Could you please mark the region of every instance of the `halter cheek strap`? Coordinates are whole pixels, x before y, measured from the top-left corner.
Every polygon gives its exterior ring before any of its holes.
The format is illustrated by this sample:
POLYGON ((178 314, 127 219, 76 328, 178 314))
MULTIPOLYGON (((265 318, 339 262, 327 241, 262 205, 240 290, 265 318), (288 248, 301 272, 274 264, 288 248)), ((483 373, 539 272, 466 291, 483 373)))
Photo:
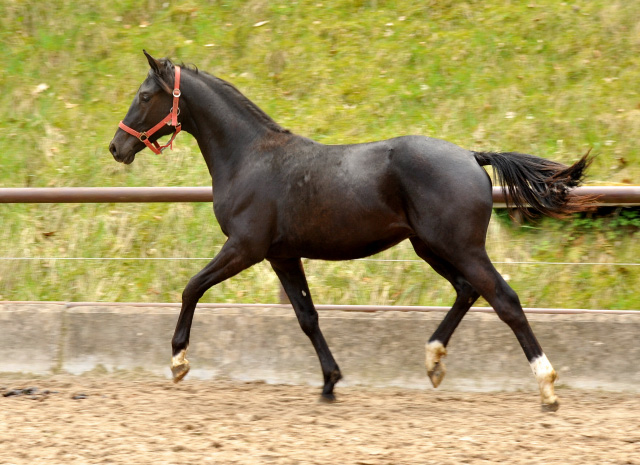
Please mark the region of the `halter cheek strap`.
POLYGON ((176 136, 181 130, 181 123, 178 122, 178 116, 180 112, 179 107, 179 99, 181 95, 180 86, 180 67, 175 65, 175 79, 174 88, 172 93, 173 97, 173 105, 168 115, 156 125, 147 131, 139 132, 126 125, 122 120, 119 124, 119 128, 137 138, 156 154, 161 154, 163 150, 169 147, 172 149, 172 144, 176 136), (175 130, 170 140, 164 145, 160 145, 157 141, 152 142, 148 139, 165 125, 174 126, 175 130))

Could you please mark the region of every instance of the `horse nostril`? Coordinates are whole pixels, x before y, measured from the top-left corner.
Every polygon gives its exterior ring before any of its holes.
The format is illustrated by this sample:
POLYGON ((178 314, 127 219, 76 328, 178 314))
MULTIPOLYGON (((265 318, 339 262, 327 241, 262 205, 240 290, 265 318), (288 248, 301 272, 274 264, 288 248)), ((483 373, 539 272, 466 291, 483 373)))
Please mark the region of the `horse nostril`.
POLYGON ((109 150, 115 159, 117 156, 117 150, 114 143, 112 141, 109 146, 109 150))

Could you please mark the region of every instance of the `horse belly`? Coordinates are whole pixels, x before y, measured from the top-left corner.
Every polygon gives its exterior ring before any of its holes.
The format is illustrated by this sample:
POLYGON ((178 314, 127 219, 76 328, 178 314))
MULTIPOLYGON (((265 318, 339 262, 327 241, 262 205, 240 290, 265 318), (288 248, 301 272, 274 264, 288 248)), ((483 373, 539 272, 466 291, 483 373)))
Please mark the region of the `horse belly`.
POLYGON ((374 218, 358 218, 356 214, 350 215, 344 212, 312 212, 305 220, 296 221, 294 225, 279 235, 273 244, 269 255, 331 260, 345 260, 365 257, 380 252, 397 244, 411 235, 411 230, 404 218, 395 215, 391 218, 381 215, 374 218))
POLYGON ((318 259, 339 260, 359 258, 373 254, 395 245, 412 234, 404 209, 397 180, 390 169, 391 144, 385 142, 344 148, 334 147, 322 157, 322 162, 305 165, 305 169, 293 169, 283 182, 288 188, 285 195, 277 200, 277 232, 272 249, 274 253, 318 259))

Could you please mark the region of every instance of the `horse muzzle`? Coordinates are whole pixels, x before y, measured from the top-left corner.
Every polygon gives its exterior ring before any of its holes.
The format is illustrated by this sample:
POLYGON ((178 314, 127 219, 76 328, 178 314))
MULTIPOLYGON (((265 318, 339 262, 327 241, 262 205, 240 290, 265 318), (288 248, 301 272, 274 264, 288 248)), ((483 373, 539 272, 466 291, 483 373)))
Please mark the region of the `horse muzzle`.
POLYGON ((125 155, 121 153, 117 150, 116 145, 112 142, 109 147, 109 149, 114 158, 118 162, 123 163, 127 165, 132 163, 135 158, 135 153, 130 152, 125 155))
POLYGON ((135 147, 137 140, 127 137, 117 137, 120 136, 127 136, 123 131, 117 130, 122 134, 116 134, 109 145, 109 151, 117 162, 123 163, 128 165, 134 161, 137 151, 135 147), (129 139, 132 139, 134 143, 131 143, 129 139))

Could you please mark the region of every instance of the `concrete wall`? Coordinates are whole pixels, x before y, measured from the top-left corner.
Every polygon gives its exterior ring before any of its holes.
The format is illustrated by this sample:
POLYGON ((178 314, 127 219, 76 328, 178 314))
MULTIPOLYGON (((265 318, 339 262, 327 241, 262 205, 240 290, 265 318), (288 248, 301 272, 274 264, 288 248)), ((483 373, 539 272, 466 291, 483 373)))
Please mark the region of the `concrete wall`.
MULTIPOLYGON (((43 375, 62 372, 79 374, 96 369, 117 370, 140 370, 169 377, 170 343, 179 307, 149 307, 47 304, 0 304, 0 373, 29 373, 43 375)), ((189 377, 206 378, 224 377, 241 380, 263 380, 268 382, 321 385, 321 375, 318 361, 309 341, 299 328, 292 310, 287 308, 200 308, 196 311, 188 356, 192 367, 189 377)), ((320 311, 321 327, 345 377, 341 384, 432 388, 424 372, 424 344, 443 317, 444 313, 393 312, 357 313, 320 311)), ((559 384, 573 387, 640 392, 640 315, 529 315, 530 322, 549 358, 560 375, 559 384)), ((510 330, 493 314, 467 314, 448 347, 447 375, 439 390, 538 390, 523 353, 510 330)))

